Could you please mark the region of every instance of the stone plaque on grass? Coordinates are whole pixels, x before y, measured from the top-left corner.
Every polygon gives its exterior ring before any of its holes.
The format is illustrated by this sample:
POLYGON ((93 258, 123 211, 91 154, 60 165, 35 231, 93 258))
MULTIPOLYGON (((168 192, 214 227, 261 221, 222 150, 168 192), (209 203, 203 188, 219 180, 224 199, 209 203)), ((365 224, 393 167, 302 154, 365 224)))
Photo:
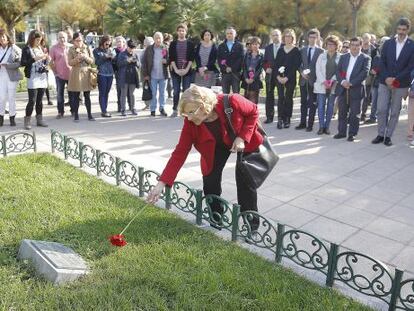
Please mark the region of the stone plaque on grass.
POLYGON ((86 262, 76 253, 71 249, 59 243, 53 242, 29 240, 23 240, 20 247, 18 257, 20 259, 27 259, 32 262, 37 272, 46 279, 56 284, 62 284, 76 279, 88 272, 88 268, 86 262))

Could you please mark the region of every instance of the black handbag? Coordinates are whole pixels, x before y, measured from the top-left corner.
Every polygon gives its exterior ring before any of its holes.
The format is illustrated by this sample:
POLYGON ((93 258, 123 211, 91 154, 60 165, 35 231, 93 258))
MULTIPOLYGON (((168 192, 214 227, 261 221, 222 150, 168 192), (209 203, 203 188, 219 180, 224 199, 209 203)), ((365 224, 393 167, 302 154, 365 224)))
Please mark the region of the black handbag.
POLYGON ((142 100, 144 101, 148 101, 152 99, 152 92, 149 81, 147 80, 145 80, 143 84, 142 100))
MULTIPOLYGON (((266 133, 258 120, 258 129, 263 137, 263 142, 256 151, 250 153, 238 152, 237 156, 236 169, 240 170, 244 180, 255 189, 260 187, 276 165, 279 159, 278 155, 274 151, 266 133)), ((237 137, 231 121, 231 115, 233 111, 230 105, 228 94, 223 96, 224 109, 227 119, 228 130, 233 140, 237 137)))

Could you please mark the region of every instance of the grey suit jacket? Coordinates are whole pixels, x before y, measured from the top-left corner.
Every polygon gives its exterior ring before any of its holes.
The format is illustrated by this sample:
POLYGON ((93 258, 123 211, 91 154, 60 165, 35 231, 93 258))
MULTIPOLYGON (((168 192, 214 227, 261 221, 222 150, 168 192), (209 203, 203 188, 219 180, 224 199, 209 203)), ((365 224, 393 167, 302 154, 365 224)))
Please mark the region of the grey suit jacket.
POLYGON ((22 79, 23 77, 22 73, 19 71, 21 55, 22 54, 21 50, 18 46, 14 45, 12 45, 12 50, 6 64, 1 64, 6 68, 10 81, 18 81, 22 79))
MULTIPOLYGON (((370 69, 371 59, 367 54, 361 53, 358 57, 353 68, 349 81, 352 85, 349 92, 351 98, 357 100, 362 99, 365 95, 365 80, 367 77, 370 69)), ((340 96, 345 93, 345 88, 341 85, 342 81, 346 80, 346 74, 348 67, 350 59, 350 53, 346 53, 348 54, 341 55, 337 68, 337 76, 338 84, 336 90, 337 95, 340 96)))
MULTIPOLYGON (((311 71, 309 75, 309 84, 313 86, 316 80, 316 63, 319 56, 319 55, 323 53, 324 51, 322 48, 316 47, 310 64, 308 62, 308 46, 305 46, 300 50, 302 62, 300 69, 299 68, 300 72, 302 72, 306 69, 310 69, 311 71)), ((306 84, 306 79, 304 79, 301 75, 300 78, 299 82, 302 87, 306 84)))

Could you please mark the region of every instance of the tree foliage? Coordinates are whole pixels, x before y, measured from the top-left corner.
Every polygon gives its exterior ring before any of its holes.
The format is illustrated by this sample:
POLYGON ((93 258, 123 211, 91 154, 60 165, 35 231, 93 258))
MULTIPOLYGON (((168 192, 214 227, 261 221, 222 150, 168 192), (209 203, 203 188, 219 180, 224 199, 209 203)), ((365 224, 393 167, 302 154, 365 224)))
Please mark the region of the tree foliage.
POLYGON ((8 32, 15 38, 15 28, 17 24, 23 21, 26 16, 30 14, 44 6, 48 0, 0 0, 0 17, 6 25, 8 32))

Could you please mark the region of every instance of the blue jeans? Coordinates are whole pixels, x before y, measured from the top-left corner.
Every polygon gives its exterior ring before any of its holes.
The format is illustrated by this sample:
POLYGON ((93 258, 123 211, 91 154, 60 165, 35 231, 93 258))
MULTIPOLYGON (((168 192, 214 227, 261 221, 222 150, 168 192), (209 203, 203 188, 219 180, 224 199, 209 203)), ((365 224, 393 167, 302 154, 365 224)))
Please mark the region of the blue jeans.
POLYGON ((98 73, 98 82, 99 98, 99 102, 102 114, 107 112, 108 99, 110 90, 112 85, 113 77, 114 76, 107 76, 99 75, 98 73))
POLYGON ((65 84, 69 83, 68 82, 67 80, 60 79, 59 77, 55 76, 56 83, 57 101, 57 105, 58 113, 63 115, 64 113, 64 96, 65 84))
POLYGON ((319 123, 319 127, 322 129, 329 129, 329 126, 333 115, 334 105, 335 100, 336 96, 335 94, 331 94, 328 96, 325 94, 317 94, 318 112, 319 123))
POLYGON ((371 95, 372 101, 371 108, 370 119, 374 121, 376 121, 377 104, 378 100, 378 87, 372 87, 371 90, 371 95))
POLYGON ((173 86, 174 93, 173 96, 173 110, 177 110, 181 89, 181 85, 182 83, 182 87, 183 91, 184 91, 189 88, 191 81, 191 74, 182 77, 173 72, 171 74, 173 86))
POLYGON ((151 78, 151 82, 152 98, 150 106, 150 110, 151 112, 155 112, 157 107, 157 88, 158 86, 159 96, 159 111, 161 111, 164 109, 165 101, 165 95, 164 97, 165 89, 165 79, 155 79, 151 78))

